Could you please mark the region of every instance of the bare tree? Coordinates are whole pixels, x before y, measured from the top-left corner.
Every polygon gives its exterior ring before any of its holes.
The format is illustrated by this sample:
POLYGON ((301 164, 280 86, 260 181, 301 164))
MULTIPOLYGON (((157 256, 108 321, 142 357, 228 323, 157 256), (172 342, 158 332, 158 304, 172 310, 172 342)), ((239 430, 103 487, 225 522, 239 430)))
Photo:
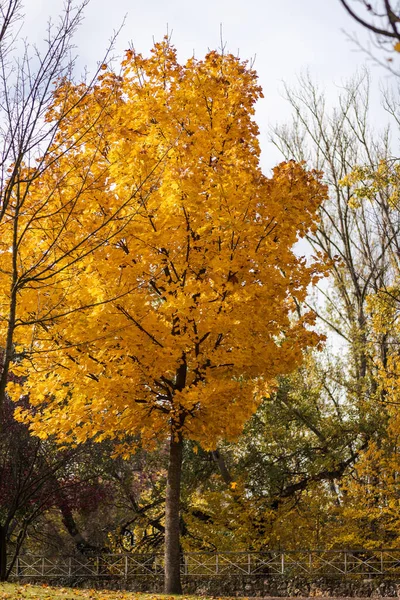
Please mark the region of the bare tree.
MULTIPOLYGON (((92 172, 93 163, 102 152, 105 165, 109 162, 106 155, 104 133, 98 124, 109 103, 116 101, 115 88, 111 84, 108 96, 95 99, 96 109, 87 119, 76 118, 78 106, 83 113, 85 100, 95 96, 97 78, 104 68, 114 43, 114 37, 96 72, 89 81, 74 85, 73 36, 80 23, 87 0, 75 7, 72 0, 67 0, 57 24, 48 26, 44 50, 24 44, 23 55, 19 56, 11 41, 22 18, 20 0, 10 0, 2 7, 3 21, 0 60, 0 239, 3 243, 0 247, 0 346, 3 350, 0 372, 0 417, 12 361, 19 359, 16 350, 18 332, 29 328, 33 337, 38 330, 46 331, 50 323, 66 314, 88 308, 84 301, 70 307, 63 291, 52 300, 46 290, 69 277, 73 285, 71 268, 79 268, 80 261, 101 246, 119 241, 127 221, 135 216, 134 206, 125 220, 121 214, 134 200, 146 181, 134 186, 112 211, 100 206, 90 214, 92 220, 81 227, 78 216, 84 209, 88 196, 93 195, 99 182, 92 172), (25 298, 36 294, 42 302, 28 312, 17 310, 25 298), (42 243, 29 255, 30 235, 37 230, 42 232, 42 243), (65 200, 61 190, 63 183, 75 178, 78 182, 72 194, 65 200), (93 151, 80 160, 75 151, 86 144, 90 136, 93 151), (35 187, 37 198, 32 202, 32 191, 35 187), (69 133, 60 133, 64 126, 69 133)), ((111 79, 117 84, 118 76, 110 75, 111 79)))
POLYGON ((386 38, 393 40, 400 40, 400 30, 399 26, 400 20, 400 3, 389 0, 380 0, 376 1, 362 0, 339 0, 349 14, 361 25, 378 36, 382 41, 386 38))
MULTIPOLYGON (((400 249, 399 245, 400 217, 398 208, 390 200, 391 191, 384 187, 375 192, 369 201, 357 202, 356 187, 344 179, 356 165, 363 165, 375 170, 381 161, 391 161, 393 157, 391 140, 388 127, 379 134, 373 133, 369 124, 369 75, 365 72, 343 87, 336 107, 330 110, 325 96, 308 76, 302 77, 298 90, 285 88, 286 97, 292 106, 294 115, 291 125, 275 127, 272 138, 285 157, 308 161, 322 171, 329 188, 329 199, 321 208, 321 222, 317 232, 308 238, 314 251, 324 251, 332 262, 333 286, 320 288, 319 297, 314 307, 322 322, 340 337, 348 350, 353 373, 351 379, 354 392, 363 396, 375 393, 374 364, 370 346, 371 332, 367 302, 368 295, 391 287, 399 271, 400 249), (321 308, 321 297, 326 305, 321 308)), ((375 349, 384 361, 387 352, 388 338, 382 334, 375 349)), ((398 106, 386 95, 386 107, 393 122, 398 118, 398 106)))
MULTIPOLYGON (((24 166, 31 165, 40 155, 45 156, 55 137, 62 114, 57 122, 47 123, 45 117, 53 98, 54 82, 66 76, 71 76, 75 60, 71 56, 73 35, 80 23, 87 0, 75 8, 71 0, 67 0, 64 10, 57 25, 53 26, 49 23, 45 47, 42 51, 25 43, 22 56, 19 56, 15 47, 20 24, 23 20, 21 0, 9 0, 0 4, 1 23, 0 36, 0 145, 1 151, 0 174, 0 224, 4 225, 9 219, 14 219, 16 244, 18 241, 18 215, 22 208, 21 203, 18 199, 24 166)), ((13 357, 18 287, 19 287, 16 255, 13 262, 14 267, 11 275, 8 310, 3 307, 0 319, 6 323, 6 331, 0 377, 0 415, 5 398, 5 390, 8 379, 10 363, 13 357)), ((42 160, 31 173, 31 180, 40 176, 46 167, 46 163, 42 160)))
POLYGON ((398 76, 400 75, 394 50, 400 51, 400 2, 391 0, 339 0, 349 15, 360 25, 371 34, 371 44, 367 45, 359 41, 357 37, 353 35, 349 36, 352 41, 362 50, 376 63, 398 76))
MULTIPOLYGON (((49 22, 44 44, 39 48, 21 40, 19 34, 23 21, 22 0, 0 0, 0 279, 0 442, 5 449, 12 439, 1 428, 4 422, 4 408, 7 402, 6 388, 22 354, 31 349, 21 344, 21 331, 29 331, 33 343, 37 331, 46 332, 49 324, 66 313, 83 310, 89 306, 83 301, 71 307, 63 291, 51 298, 46 289, 57 289, 57 282, 69 280, 74 285, 71 269, 78 268, 81 260, 105 244, 117 244, 126 222, 119 213, 131 203, 140 191, 140 185, 133 188, 114 211, 99 210, 92 215, 91 228, 80 227, 76 214, 96 185, 91 169, 92 163, 104 146, 103 133, 97 126, 96 115, 90 120, 74 122, 73 112, 95 91, 97 78, 110 56, 116 33, 92 77, 78 86, 73 86, 75 61, 73 39, 89 0, 74 5, 73 0, 67 0, 56 24, 49 22), (93 156, 88 155, 84 163, 71 162, 69 170, 65 172, 66 159, 89 135, 95 140, 93 156), (64 201, 61 194, 56 214, 54 201, 63 178, 80 177, 81 182, 72 196, 64 201), (42 231, 42 243, 29 254, 29 242, 31 231, 42 231), (42 299, 30 310, 22 310, 20 305, 36 295, 42 299), (54 100, 61 87, 64 92, 54 111, 54 100), (67 121, 70 138, 59 134, 67 121), (31 201, 33 187, 36 191, 35 201, 31 201)), ((6 577, 7 532, 14 517, 14 505, 4 500, 0 507, 6 515, 0 524, 0 577, 6 577)), ((109 96, 98 103, 98 119, 114 97, 111 85, 109 96)), ((56 481, 50 468, 43 486, 40 477, 37 486, 45 493, 51 482, 56 481)), ((63 520, 72 532, 74 525, 64 510, 63 520)), ((52 489, 54 499, 61 498, 52 489)), ((0 471, 0 487, 4 482, 0 471)), ((42 505, 40 501, 37 506, 38 514, 42 505)), ((135 213, 132 208, 129 219, 135 213)), ((28 524, 36 518, 36 512, 28 524)))

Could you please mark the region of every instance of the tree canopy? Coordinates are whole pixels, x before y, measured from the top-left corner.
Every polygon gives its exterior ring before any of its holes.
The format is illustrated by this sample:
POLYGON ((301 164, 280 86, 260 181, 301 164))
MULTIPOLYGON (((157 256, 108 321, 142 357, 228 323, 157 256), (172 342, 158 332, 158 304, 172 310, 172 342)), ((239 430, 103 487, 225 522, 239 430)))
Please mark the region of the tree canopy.
MULTIPOLYGON (((206 449, 213 449, 220 439, 235 439, 262 399, 273 390, 277 376, 294 370, 302 361, 302 349, 319 345, 323 338, 310 327, 315 322, 312 310, 299 314, 307 289, 325 273, 320 255, 308 261, 294 250, 297 241, 315 228, 318 209, 327 192, 319 174, 291 160, 276 167, 271 178, 264 176, 259 165, 258 129, 253 119, 254 104, 261 95, 254 70, 231 54, 208 53, 204 60, 191 59, 182 67, 167 39, 155 45, 150 58, 127 51, 120 76, 107 69, 106 64, 92 89, 61 79, 46 119, 57 119, 60 110, 66 111, 46 160, 51 164, 38 183, 34 180, 24 196, 24 217, 17 227, 29 230, 10 259, 21 265, 28 280, 31 272, 39 271, 38 284, 23 291, 17 315, 21 336, 15 338, 22 355, 16 372, 26 378, 23 389, 35 411, 18 411, 18 416, 31 422, 31 430, 40 437, 55 436, 60 442, 80 443, 89 438, 118 440, 120 451, 129 456, 137 441, 149 445, 155 438, 169 438, 172 446, 167 490, 167 535, 168 507, 173 507, 176 528, 179 521, 180 465, 182 460, 182 438, 197 440, 206 449), (48 277, 40 278, 43 253, 38 261, 35 254, 45 242, 45 257, 59 276, 46 285, 48 277), (29 227, 42 198, 46 198, 46 216, 38 227, 29 227), (168 489, 174 487, 174 501, 168 502, 168 489)), ((14 243, 15 219, 4 222, 4 253, 14 243)), ((10 383, 9 392, 19 397, 19 384, 10 383)), ((179 559, 177 536, 174 543, 175 563, 179 559)), ((6 291, 8 271, 3 274, 6 291)))
MULTIPOLYGON (((49 314, 48 325, 35 330, 25 364, 35 363, 25 387, 33 405, 43 405, 43 412, 33 429, 45 435, 57 432, 58 437, 78 441, 101 432, 102 437, 142 432, 142 439, 163 431, 171 419, 177 431, 184 427, 187 435, 212 448, 220 437, 235 437, 277 375, 292 370, 301 360, 301 349, 319 342, 317 334, 306 326, 314 320, 310 311, 295 320, 294 309, 304 300, 309 283, 317 280, 321 265, 316 262, 309 265, 292 250, 297 240, 315 226, 316 211, 326 192, 317 175, 292 162, 278 166, 270 180, 260 172, 256 124, 252 121, 253 106, 260 93, 255 74, 233 56, 209 53, 204 61, 191 60, 183 67, 177 64, 175 52, 166 42, 156 45, 149 60, 128 51, 121 77, 105 71, 92 93, 64 121, 56 144, 67 143, 78 130, 81 139, 65 159, 74 169, 65 177, 66 164, 49 171, 49 178, 57 177, 58 193, 54 201, 69 207, 84 179, 92 182, 75 214, 74 225, 88 228, 88 220, 113 218, 114 233, 85 261, 64 270, 68 274, 56 289, 60 295, 57 311, 81 304, 96 308, 72 313, 57 321, 49 314), (80 119, 97 124, 86 128, 75 124, 80 119), (82 174, 80 164, 91 167, 82 174)), ((31 249, 63 219, 62 209, 38 231, 34 231, 25 252, 32 257, 31 249)), ((64 99, 64 88, 71 85, 64 81, 57 92, 54 110, 64 99)), ((40 311, 54 291, 47 288, 40 296, 40 311)), ((37 309, 31 306, 24 310, 37 316, 37 309)), ((35 189, 29 195, 35 205, 35 189)), ((54 252, 63 244, 54 242, 54 252)), ((69 236, 77 238, 73 227, 69 236)))

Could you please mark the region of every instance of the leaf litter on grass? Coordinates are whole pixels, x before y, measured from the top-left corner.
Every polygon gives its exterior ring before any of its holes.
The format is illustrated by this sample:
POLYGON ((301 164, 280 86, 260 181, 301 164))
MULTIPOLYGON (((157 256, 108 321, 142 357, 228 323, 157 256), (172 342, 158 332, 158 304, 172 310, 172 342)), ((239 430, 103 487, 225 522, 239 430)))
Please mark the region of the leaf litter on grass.
MULTIPOLYGON (((60 587, 52 587, 45 584, 41 585, 35 585, 27 584, 23 585, 17 584, 4 583, 0 585, 0 600, 176 600, 176 597, 159 594, 144 594, 126 591, 118 591, 87 589, 68 588, 60 587)), ((210 597, 188 596, 184 595, 179 597, 182 600, 230 600, 220 598, 210 597)), ((233 600, 241 600, 237 598, 233 600)))
POLYGON ((143 595, 137 595, 132 592, 120 592, 104 590, 63 588, 52 587, 45 585, 32 585, 0 584, 0 600, 94 600, 138 600, 143 595))

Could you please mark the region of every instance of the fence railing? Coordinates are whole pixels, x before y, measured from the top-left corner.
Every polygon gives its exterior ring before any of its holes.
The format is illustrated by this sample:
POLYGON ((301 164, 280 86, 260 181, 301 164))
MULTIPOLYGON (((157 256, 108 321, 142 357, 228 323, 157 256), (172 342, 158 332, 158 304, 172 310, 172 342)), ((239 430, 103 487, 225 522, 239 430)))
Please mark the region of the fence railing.
MULTIPOLYGON (((252 576, 291 578, 296 577, 341 577, 356 576, 369 577, 373 576, 400 577, 400 550, 363 551, 359 550, 329 550, 246 552, 186 553, 181 557, 181 574, 190 577, 201 576, 205 577, 247 575, 252 576)), ((106 554, 101 556, 89 557, 50 557, 25 555, 18 558, 12 570, 12 576, 19 579, 30 578, 61 579, 130 579, 139 577, 162 576, 164 568, 163 556, 156 554, 106 554)))

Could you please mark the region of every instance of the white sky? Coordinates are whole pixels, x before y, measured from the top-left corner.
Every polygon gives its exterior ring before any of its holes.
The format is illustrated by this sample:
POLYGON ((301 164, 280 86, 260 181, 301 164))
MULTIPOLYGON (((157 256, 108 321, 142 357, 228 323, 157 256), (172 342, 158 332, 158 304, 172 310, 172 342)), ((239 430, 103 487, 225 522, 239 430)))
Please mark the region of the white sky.
MULTIPOLYGON (((282 123, 289 119, 290 110, 281 97, 282 81, 295 85, 297 75, 308 69, 312 77, 327 89, 332 102, 341 84, 368 62, 365 54, 359 51, 353 43, 348 41, 344 32, 357 34, 360 40, 368 41, 368 34, 350 18, 337 0, 204 0, 200 2, 192 0, 92 0, 86 10, 86 17, 76 38, 79 67, 88 66, 89 70, 100 60, 113 30, 118 29, 126 14, 126 21, 117 43, 116 54, 121 54, 132 42, 136 49, 146 56, 154 40, 159 41, 167 31, 172 32, 172 40, 182 61, 194 54, 200 58, 209 50, 220 47, 220 23, 223 28, 223 38, 227 45, 227 50, 249 59, 256 57, 255 65, 265 97, 257 106, 257 119, 261 133, 260 141, 263 153, 263 166, 266 171, 281 160, 279 153, 268 141, 268 127, 278 122, 282 123)), ((42 38, 49 15, 56 16, 63 4, 62 0, 25 0, 26 23, 23 34, 37 42, 42 38)), ((379 78, 384 79, 389 75, 369 62, 373 75, 373 88, 378 89, 379 78)), ((379 129, 379 120, 383 119, 376 93, 374 105, 374 125, 379 129)))

